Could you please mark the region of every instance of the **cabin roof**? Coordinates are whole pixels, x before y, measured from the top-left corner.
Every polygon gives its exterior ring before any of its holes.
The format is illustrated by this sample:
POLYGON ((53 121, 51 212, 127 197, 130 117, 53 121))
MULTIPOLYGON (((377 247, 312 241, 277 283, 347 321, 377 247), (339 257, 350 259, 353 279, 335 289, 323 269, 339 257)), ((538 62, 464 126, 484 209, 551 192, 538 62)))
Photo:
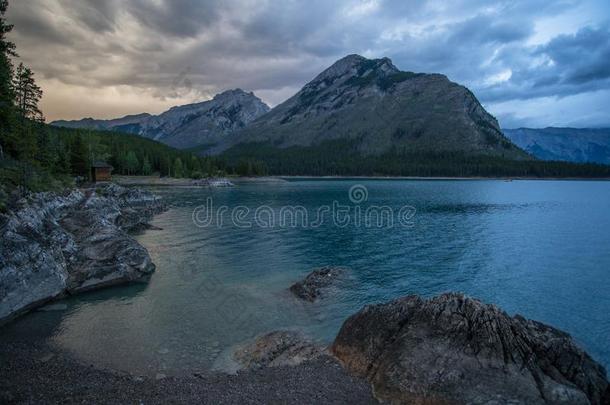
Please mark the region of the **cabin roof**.
POLYGON ((101 161, 96 161, 90 166, 93 168, 106 168, 113 169, 113 167, 109 164, 105 162, 101 161))

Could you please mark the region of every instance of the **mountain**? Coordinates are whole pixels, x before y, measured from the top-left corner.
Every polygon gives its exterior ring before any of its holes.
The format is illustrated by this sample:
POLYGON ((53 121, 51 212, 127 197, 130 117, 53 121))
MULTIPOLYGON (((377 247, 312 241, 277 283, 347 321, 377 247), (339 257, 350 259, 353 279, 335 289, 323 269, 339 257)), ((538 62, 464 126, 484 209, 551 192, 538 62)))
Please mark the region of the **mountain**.
POLYGON ((557 160, 581 163, 590 162, 605 164, 610 164, 610 128, 600 129, 555 128, 551 127, 542 129, 521 128, 517 129, 504 129, 504 134, 520 147, 541 160, 557 160))
POLYGON ((131 125, 137 125, 146 119, 151 117, 151 115, 146 113, 135 115, 129 115, 122 118, 107 120, 98 120, 91 118, 85 118, 81 120, 70 121, 60 120, 52 122, 51 125, 60 127, 76 129, 80 128, 94 130, 112 130, 113 128, 131 125))
POLYGON ((199 145, 219 142, 223 138, 246 126, 252 121, 269 111, 269 107, 252 93, 247 93, 240 89, 226 91, 217 95, 211 100, 199 103, 175 107, 157 116, 146 114, 135 115, 113 120, 96 120, 89 118, 77 121, 54 121, 52 125, 64 127, 119 131, 135 134, 162 142, 173 147, 184 149, 199 145))
POLYGON ((498 156, 510 159, 530 159, 528 155, 511 143, 502 133, 495 118, 486 112, 473 94, 467 88, 452 82, 442 75, 405 72, 398 70, 389 59, 368 59, 358 55, 349 55, 335 63, 302 88, 297 94, 253 122, 234 136, 209 149, 208 153, 224 152, 233 155, 246 144, 257 144, 261 147, 278 150, 297 147, 315 147, 338 143, 364 156, 379 156, 392 151, 411 153, 420 152, 444 153, 457 152, 472 155, 498 156))

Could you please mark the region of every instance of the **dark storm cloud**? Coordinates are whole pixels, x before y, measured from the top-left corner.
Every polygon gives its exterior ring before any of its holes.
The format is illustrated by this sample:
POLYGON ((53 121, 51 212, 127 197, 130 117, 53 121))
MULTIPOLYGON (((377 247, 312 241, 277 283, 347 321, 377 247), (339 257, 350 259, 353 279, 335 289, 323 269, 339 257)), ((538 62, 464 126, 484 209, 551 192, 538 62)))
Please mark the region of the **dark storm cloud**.
POLYGON ((561 35, 541 46, 526 48, 518 47, 505 49, 498 57, 498 62, 512 70, 512 75, 509 81, 481 90, 481 94, 488 100, 526 99, 547 96, 567 96, 597 90, 610 88, 610 30, 608 26, 600 28, 586 27, 571 35, 561 35))
POLYGON ((223 4, 229 4, 230 2, 219 0, 165 0, 161 1, 139 0, 132 0, 130 1, 121 2, 136 19, 150 29, 159 33, 163 33, 179 37, 190 37, 196 35, 219 18, 221 8, 223 8, 223 4))
POLYGON ((40 76, 64 85, 99 89, 126 85, 141 97, 156 97, 162 100, 206 97, 226 88, 241 87, 263 93, 271 103, 279 102, 337 59, 351 53, 360 53, 370 57, 390 56, 399 68, 406 70, 443 73, 473 89, 483 102, 496 103, 540 97, 567 96, 610 87, 608 7, 602 0, 567 0, 550 2, 541 0, 506 1, 458 0, 450 3, 438 0, 313 0, 307 1, 237 0, 12 0, 9 16, 16 25, 14 36, 23 58, 40 76), (549 19, 554 19, 567 30, 546 33, 549 19))
POLYGON ((67 2, 72 13, 74 12, 75 20, 87 26, 92 32, 104 32, 113 30, 115 21, 117 14, 117 5, 115 1, 83 0, 72 0, 67 2))
POLYGON ((607 26, 601 29, 584 28, 574 35, 563 35, 554 39, 540 49, 538 53, 546 55, 555 63, 558 78, 561 83, 580 85, 586 83, 610 78, 610 30, 607 26))

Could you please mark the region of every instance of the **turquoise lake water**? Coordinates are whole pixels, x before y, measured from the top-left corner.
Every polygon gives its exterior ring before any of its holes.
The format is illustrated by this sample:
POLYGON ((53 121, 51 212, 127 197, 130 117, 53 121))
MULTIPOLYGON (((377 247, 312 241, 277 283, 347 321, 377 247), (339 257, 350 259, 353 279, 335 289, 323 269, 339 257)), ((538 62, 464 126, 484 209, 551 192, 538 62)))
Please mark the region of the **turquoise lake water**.
MULTIPOLYGON (((9 326, 2 334, 14 336, 49 336, 55 345, 92 364, 143 374, 177 374, 209 369, 231 369, 230 354, 236 345, 262 333, 280 329, 298 329, 322 343, 330 343, 345 319, 366 304, 382 302, 409 294, 429 296, 455 290, 500 306, 511 314, 518 313, 565 330, 604 366, 610 365, 610 183, 589 181, 422 181, 361 179, 246 183, 230 189, 153 189, 170 203, 171 210, 155 218, 153 224, 163 230, 149 231, 136 237, 149 251, 158 268, 149 284, 118 287, 65 300, 67 310, 34 313, 9 326), (325 265, 349 267, 348 275, 314 304, 296 301, 286 289, 313 269, 325 265), (214 214, 222 213, 223 223, 193 223, 195 208, 206 205, 210 197, 214 214), (349 211, 350 223, 333 223, 331 213, 316 222, 319 208, 333 204, 349 211), (366 210, 374 205, 392 211, 395 224, 381 223, 367 223, 366 210), (288 213, 298 205, 308 215, 306 227, 301 216, 292 224, 288 213), (231 214, 239 206, 248 207, 250 211, 233 224, 231 214), (254 220, 254 211, 263 205, 258 224, 254 220), (283 214, 287 224, 279 224, 283 214)), ((200 222, 210 208, 196 210, 200 222)))

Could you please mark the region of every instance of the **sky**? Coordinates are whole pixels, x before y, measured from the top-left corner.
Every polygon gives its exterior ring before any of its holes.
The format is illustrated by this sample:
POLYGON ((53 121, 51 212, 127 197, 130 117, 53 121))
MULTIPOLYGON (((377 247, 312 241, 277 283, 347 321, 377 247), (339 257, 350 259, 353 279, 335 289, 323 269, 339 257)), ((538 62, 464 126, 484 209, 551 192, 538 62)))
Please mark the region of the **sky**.
POLYGON ((370 58, 389 57, 400 70, 444 74, 452 80, 469 87, 504 128, 560 126, 587 127, 610 127, 610 4, 607 0, 523 0, 500 1, 468 0, 130 0, 11 0, 7 19, 16 26, 10 38, 17 44, 20 60, 32 67, 44 92, 42 107, 47 119, 114 118, 142 112, 159 113, 172 106, 205 100, 224 90, 236 88, 252 91, 271 106, 281 103, 333 62, 349 54, 357 53, 370 58))

